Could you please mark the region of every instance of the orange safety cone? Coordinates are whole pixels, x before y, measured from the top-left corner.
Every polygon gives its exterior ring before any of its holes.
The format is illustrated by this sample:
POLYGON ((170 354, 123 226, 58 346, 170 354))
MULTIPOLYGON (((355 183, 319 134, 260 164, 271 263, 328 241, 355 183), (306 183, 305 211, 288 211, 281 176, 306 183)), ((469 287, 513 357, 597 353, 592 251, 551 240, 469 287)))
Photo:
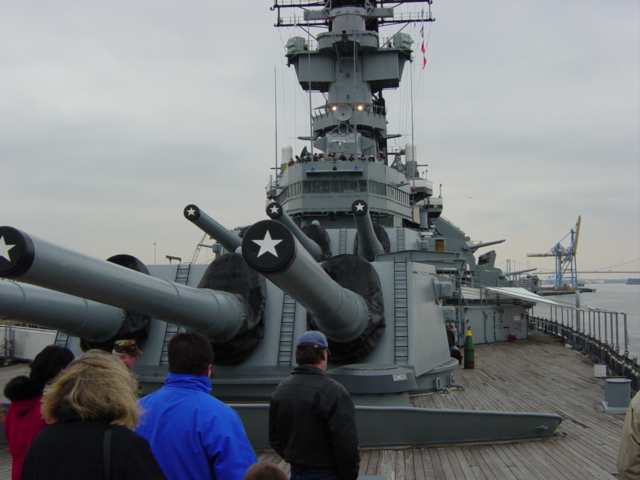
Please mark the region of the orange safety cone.
POLYGON ((466 333, 466 336, 464 346, 464 369, 474 369, 475 363, 475 355, 474 346, 471 329, 469 328, 466 333))

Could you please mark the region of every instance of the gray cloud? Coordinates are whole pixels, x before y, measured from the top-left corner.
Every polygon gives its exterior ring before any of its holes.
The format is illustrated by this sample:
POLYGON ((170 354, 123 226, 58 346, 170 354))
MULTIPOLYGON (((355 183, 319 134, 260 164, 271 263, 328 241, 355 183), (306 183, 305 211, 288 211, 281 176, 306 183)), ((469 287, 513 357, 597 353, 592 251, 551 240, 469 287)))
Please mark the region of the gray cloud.
MULTIPOLYGON (((293 72, 284 65, 283 44, 296 31, 273 28, 275 13, 269 11, 270 2, 247 0, 225 3, 200 0, 186 3, 173 1, 85 3, 59 0, 38 4, 3 0, 0 21, 0 136, 2 222, 100 258, 125 251, 151 263, 155 241, 159 260, 167 254, 189 257, 202 235, 182 218, 182 208, 193 201, 229 228, 264 218, 264 189, 281 146, 290 142, 298 152, 304 144, 294 138, 308 130, 308 98, 296 87, 293 72), (275 146, 274 103, 274 70, 278 80, 278 142, 275 146)), ((476 240, 508 239, 496 248, 500 261, 509 258, 526 264, 526 253, 548 251, 583 216, 578 267, 598 268, 640 258, 640 6, 633 0, 616 0, 604 3, 591 0, 505 2, 460 0, 456 2, 436 1, 432 7, 436 22, 425 26, 429 41, 427 69, 421 70, 421 53, 416 49, 414 66, 407 68, 403 87, 387 94, 391 132, 412 133, 410 99, 414 99, 414 130, 420 163, 429 163, 429 177, 437 187, 442 182, 446 215, 476 240)), ((535 265, 552 268, 552 260, 536 260, 535 265)), ((407 31, 419 42, 417 27, 407 31)))

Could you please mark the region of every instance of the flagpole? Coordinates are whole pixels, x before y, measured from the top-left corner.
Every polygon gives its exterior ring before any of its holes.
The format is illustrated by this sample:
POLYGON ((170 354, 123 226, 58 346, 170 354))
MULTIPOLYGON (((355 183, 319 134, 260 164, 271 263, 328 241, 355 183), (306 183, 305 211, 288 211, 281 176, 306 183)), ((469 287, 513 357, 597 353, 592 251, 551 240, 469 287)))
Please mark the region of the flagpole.
MULTIPOLYGON (((414 69, 412 64, 412 68, 410 70, 410 94, 411 116, 411 141, 414 147, 413 149, 414 161, 417 166, 417 164, 417 154, 415 146, 414 127, 414 91, 413 79, 414 75, 413 71, 414 69)), ((412 175, 414 184, 415 187, 415 171, 412 175)), ((416 171, 418 170, 416 166, 416 171)))
POLYGON ((275 123, 274 121, 275 131, 274 133, 275 137, 274 141, 275 149, 275 165, 276 183, 277 185, 278 171, 278 126, 277 103, 277 74, 276 65, 274 65, 274 117, 275 123))
POLYGON ((309 134, 310 142, 310 152, 312 157, 314 152, 313 139, 313 124, 312 101, 311 78, 311 36, 309 28, 307 31, 307 44, 308 64, 309 74, 308 72, 309 79, 308 88, 309 110, 309 120, 310 136, 309 134))

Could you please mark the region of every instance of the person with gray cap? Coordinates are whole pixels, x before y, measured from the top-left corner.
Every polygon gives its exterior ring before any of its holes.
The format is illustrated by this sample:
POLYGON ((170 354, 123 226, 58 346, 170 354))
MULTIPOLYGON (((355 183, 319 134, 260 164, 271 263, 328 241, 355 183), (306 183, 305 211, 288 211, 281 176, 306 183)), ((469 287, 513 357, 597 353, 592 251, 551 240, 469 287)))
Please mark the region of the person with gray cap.
POLYGON ((355 480, 358 476, 360 461, 354 404, 346 389, 326 374, 329 352, 327 338, 319 331, 308 331, 299 336, 296 342, 296 366, 290 376, 279 384, 271 397, 269 415, 269 441, 274 450, 291 465, 291 480, 355 480))

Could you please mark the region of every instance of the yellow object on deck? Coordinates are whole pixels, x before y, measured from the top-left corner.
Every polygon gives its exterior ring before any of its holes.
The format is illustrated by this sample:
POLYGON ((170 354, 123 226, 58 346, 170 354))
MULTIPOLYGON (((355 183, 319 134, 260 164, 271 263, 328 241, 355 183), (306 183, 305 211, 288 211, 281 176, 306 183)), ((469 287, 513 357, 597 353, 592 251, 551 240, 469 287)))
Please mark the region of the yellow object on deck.
POLYGON ((464 348, 464 369, 473 369, 475 366, 475 353, 473 340, 472 335, 470 328, 468 328, 466 334, 464 348))

